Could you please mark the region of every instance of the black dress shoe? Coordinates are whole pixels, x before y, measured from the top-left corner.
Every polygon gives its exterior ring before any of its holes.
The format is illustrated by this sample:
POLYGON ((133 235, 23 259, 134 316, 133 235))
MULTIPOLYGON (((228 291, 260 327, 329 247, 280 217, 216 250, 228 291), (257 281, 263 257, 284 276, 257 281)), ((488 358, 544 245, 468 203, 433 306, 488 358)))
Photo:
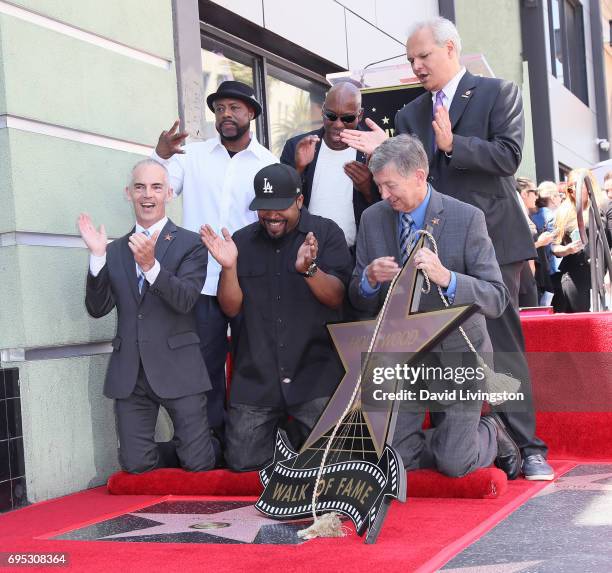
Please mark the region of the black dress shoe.
POLYGON ((497 413, 491 413, 484 417, 495 427, 498 450, 498 454, 495 461, 495 465, 506 473, 509 480, 513 480, 517 478, 521 470, 521 454, 518 446, 511 437, 508 432, 505 425, 497 413))

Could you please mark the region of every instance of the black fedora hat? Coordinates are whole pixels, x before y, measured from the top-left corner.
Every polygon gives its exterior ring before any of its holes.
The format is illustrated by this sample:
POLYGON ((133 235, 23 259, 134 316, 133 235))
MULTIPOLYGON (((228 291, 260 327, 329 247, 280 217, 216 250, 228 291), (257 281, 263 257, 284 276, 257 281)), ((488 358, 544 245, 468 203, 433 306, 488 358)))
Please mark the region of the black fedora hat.
POLYGON ((225 98, 231 98, 238 99, 245 102, 253 108, 255 112, 255 118, 261 114, 262 108, 258 101, 255 98, 253 89, 248 85, 238 81, 223 81, 218 87, 217 91, 209 95, 206 100, 209 109, 214 112, 213 104, 216 99, 225 98))

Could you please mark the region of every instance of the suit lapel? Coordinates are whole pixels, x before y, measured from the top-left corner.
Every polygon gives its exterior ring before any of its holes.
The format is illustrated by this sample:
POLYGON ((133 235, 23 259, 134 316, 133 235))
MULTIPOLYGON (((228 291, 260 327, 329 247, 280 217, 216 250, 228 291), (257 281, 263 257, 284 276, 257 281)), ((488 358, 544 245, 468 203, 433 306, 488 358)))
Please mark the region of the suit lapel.
POLYGON ((169 219, 159 235, 155 247, 155 258, 161 263, 168 249, 175 239, 177 228, 175 224, 169 219))
MULTIPOLYGON (((430 232, 433 236, 437 244, 439 244, 445 222, 444 211, 441 195, 433 188, 431 190, 431 195, 424 221, 424 229, 430 232)), ((433 245, 426 239, 426 245, 429 244, 429 248, 433 251, 433 245)))
POLYGON ((431 92, 427 92, 420 97, 419 104, 415 112, 416 135, 419 135, 427 154, 430 165, 432 164, 433 140, 433 133, 432 122, 433 106, 431 92))
POLYGON ((459 83, 449 110, 449 114, 451 122, 451 129, 454 129, 466 108, 472 96, 472 91, 477 85, 477 78, 468 72, 466 71, 459 83))
POLYGON ((125 270, 128 284, 137 302, 140 300, 140 295, 138 291, 138 279, 136 271, 136 265, 133 254, 129 246, 129 237, 135 232, 135 228, 133 228, 128 235, 125 236, 120 239, 121 243, 121 247, 120 249, 122 262, 125 270))
POLYGON ((385 250, 392 256, 394 256, 398 264, 400 264, 398 228, 398 215, 386 201, 383 201, 384 207, 382 211, 382 220, 381 225, 386 248, 385 250))

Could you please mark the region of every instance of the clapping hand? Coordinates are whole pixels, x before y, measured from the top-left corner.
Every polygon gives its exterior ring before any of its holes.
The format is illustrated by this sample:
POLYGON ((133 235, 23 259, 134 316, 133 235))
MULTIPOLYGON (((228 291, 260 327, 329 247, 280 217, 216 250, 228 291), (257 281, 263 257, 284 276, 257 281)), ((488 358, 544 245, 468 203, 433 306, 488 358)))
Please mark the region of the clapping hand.
POLYGON ((344 167, 345 174, 352 180, 354 186, 365 198, 369 202, 371 201, 372 187, 372 174, 366 165, 357 161, 352 161, 345 164, 344 167))
POLYGON ((238 250, 227 228, 222 228, 223 238, 215 233, 211 226, 207 224, 200 227, 200 236, 203 243, 207 248, 213 257, 224 269, 235 267, 238 257, 238 250))
POLYGON ((306 237, 303 244, 300 247, 298 251, 295 266, 296 270, 301 273, 305 273, 308 269, 313 261, 315 261, 318 251, 318 243, 313 233, 309 232, 306 237))
POLYGON ((444 106, 438 106, 435 112, 432 125, 435 136, 436 145, 438 149, 448 154, 452 154, 453 144, 453 136, 450 118, 448 111, 444 106))
POLYGON ((302 173, 305 169, 314 159, 316 145, 320 139, 317 135, 310 135, 301 139, 296 146, 294 159, 297 172, 302 173))
POLYGON ((155 265, 155 245, 160 231, 156 231, 150 238, 143 233, 135 233, 129 237, 128 245, 134 256, 135 261, 144 272, 148 271, 155 265))
POLYGON ((96 229, 89 215, 82 212, 77 219, 77 223, 80 235, 86 244, 90 252, 95 256, 102 256, 106 253, 106 249, 108 240, 104 225, 101 225, 99 229, 96 229))
POLYGON ((182 147, 189 133, 178 131, 179 123, 177 119, 168 131, 162 131, 159 137, 157 145, 155 150, 158 156, 164 159, 168 159, 175 154, 184 154, 182 147))

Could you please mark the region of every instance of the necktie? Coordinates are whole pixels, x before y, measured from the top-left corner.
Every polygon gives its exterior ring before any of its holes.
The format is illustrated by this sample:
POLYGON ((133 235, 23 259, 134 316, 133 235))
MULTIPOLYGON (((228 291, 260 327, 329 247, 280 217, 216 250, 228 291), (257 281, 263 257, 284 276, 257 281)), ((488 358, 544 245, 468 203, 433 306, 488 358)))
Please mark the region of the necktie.
POLYGON ((414 222, 410 214, 406 213, 402 213, 401 218, 402 226, 400 234, 400 255, 402 266, 406 263, 411 248, 415 238, 415 227, 414 222))
MULTIPOLYGON (((443 102, 444 94, 443 90, 439 90, 436 94, 435 101, 432 112, 432 122, 436 112, 439 107, 443 106, 443 102)), ((433 128, 432 126, 433 138, 433 145, 432 143, 433 154, 435 154, 437 150, 437 146, 435 136, 435 132, 433 132, 433 128)))
MULTIPOLYGON (((141 266, 137 265, 138 284, 138 288, 139 294, 142 294, 143 286, 144 288, 145 277, 144 273, 140 267, 141 266)), ((144 230, 143 233, 148 239, 150 235, 150 234, 148 230, 144 230)))

